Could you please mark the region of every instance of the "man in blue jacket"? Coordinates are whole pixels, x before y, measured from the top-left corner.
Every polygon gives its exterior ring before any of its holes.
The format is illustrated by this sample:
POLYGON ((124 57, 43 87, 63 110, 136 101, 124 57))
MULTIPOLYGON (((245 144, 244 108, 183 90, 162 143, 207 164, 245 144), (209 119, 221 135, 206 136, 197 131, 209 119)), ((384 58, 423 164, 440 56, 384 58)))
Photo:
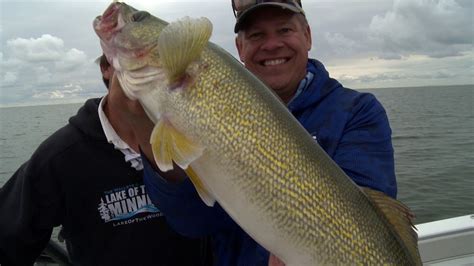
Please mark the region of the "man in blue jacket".
MULTIPOLYGON (((235 33, 237 33, 236 44, 240 58, 246 67, 277 93, 292 113, 327 153, 358 185, 372 188, 384 192, 392 197, 396 197, 396 185, 391 131, 385 111, 373 95, 344 88, 339 82, 331 78, 321 62, 307 57, 311 46, 311 33, 300 0, 274 1, 253 1, 233 0, 232 4, 236 18, 235 33)), ((162 210, 171 226, 180 233, 189 236, 213 235, 217 265, 272 265, 278 261, 246 234, 223 210, 218 204, 210 209, 202 202, 189 179, 177 171, 162 173, 150 164, 151 160, 145 163, 145 172, 144 181, 150 194, 151 200, 162 210)), ((148 149, 143 149, 148 158, 153 158, 148 149)))

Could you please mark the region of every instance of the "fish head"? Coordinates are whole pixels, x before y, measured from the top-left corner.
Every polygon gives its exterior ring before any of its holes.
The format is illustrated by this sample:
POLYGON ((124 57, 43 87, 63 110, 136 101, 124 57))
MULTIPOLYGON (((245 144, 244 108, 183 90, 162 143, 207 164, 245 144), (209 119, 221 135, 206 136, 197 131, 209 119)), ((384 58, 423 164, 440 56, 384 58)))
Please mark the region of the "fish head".
MULTIPOLYGON (((121 87, 128 98, 134 100, 140 99, 143 94, 148 92, 153 89, 159 88, 165 78, 163 70, 161 66, 159 53, 157 48, 158 44, 158 39, 162 30, 168 23, 158 18, 151 15, 147 12, 138 10, 122 2, 113 2, 101 15, 96 17, 93 22, 93 27, 100 40, 100 44, 103 52, 109 62, 115 70, 115 74, 118 78, 121 87)), ((150 111, 151 106, 145 109, 154 122, 159 115, 157 110, 150 111)), ((160 108, 155 105, 153 109, 160 108)))
POLYGON ((195 19, 188 18, 169 24, 145 11, 140 11, 124 3, 114 2, 99 16, 93 21, 93 27, 100 40, 103 52, 114 69, 122 89, 128 98, 134 100, 138 99, 153 122, 157 122, 163 112, 163 103, 168 103, 167 98, 175 97, 177 92, 183 92, 195 79, 200 68, 199 59, 210 37, 212 30, 212 23, 205 18, 195 19))
POLYGON ((95 18, 93 22, 93 27, 96 33, 99 37, 104 54, 116 70, 123 71, 133 71, 148 66, 160 66, 157 48, 157 41, 163 28, 168 24, 164 21, 151 15, 147 12, 138 10, 122 2, 114 2, 105 10, 103 14, 95 18))

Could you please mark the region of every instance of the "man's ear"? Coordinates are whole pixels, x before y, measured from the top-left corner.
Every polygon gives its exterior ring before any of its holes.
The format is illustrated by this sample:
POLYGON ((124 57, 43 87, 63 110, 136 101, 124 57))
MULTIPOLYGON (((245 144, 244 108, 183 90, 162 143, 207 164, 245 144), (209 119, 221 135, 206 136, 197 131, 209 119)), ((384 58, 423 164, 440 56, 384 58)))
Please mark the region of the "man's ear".
POLYGON ((243 46, 242 42, 242 38, 239 33, 235 39, 235 44, 239 54, 239 59, 240 57, 241 62, 245 63, 245 59, 242 53, 243 47, 241 46, 243 46))
POLYGON ((108 68, 108 67, 101 64, 100 67, 101 72, 103 75, 105 71, 106 72, 108 68))
POLYGON ((306 25, 305 32, 304 34, 306 38, 307 50, 310 51, 312 46, 312 41, 311 30, 309 25, 306 25))

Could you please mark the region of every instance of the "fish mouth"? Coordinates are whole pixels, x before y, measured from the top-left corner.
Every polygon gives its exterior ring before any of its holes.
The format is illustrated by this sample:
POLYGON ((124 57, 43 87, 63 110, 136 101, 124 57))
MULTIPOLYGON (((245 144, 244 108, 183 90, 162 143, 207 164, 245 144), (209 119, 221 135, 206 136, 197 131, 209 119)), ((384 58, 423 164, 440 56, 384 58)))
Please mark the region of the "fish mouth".
POLYGON ((95 31, 105 39, 110 39, 113 33, 120 29, 119 24, 119 19, 120 11, 122 4, 117 2, 118 3, 113 3, 105 10, 103 14, 95 19, 93 24, 95 31))
POLYGON ((120 3, 112 3, 104 12, 102 16, 102 19, 105 20, 110 20, 111 18, 115 18, 120 8, 120 3))
POLYGON ((109 62, 113 62, 118 59, 124 62, 125 67, 120 68, 114 63, 115 70, 125 69, 130 70, 135 70, 144 66, 147 60, 141 60, 149 55, 150 51, 157 45, 154 42, 150 43, 145 40, 131 36, 128 34, 142 22, 150 18, 151 15, 145 11, 140 11, 124 3, 114 2, 108 6, 102 15, 96 17, 93 23, 93 28, 100 39, 100 43, 103 52, 109 60, 109 62))

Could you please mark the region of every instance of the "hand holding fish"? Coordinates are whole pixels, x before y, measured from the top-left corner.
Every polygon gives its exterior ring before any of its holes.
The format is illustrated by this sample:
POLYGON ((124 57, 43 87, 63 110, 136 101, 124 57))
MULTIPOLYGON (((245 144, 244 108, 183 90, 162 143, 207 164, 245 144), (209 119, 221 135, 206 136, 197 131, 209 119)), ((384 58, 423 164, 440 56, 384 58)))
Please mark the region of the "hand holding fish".
POLYGON ((272 266, 285 266, 285 264, 279 259, 274 255, 272 253, 269 258, 269 264, 267 265, 272 266))

